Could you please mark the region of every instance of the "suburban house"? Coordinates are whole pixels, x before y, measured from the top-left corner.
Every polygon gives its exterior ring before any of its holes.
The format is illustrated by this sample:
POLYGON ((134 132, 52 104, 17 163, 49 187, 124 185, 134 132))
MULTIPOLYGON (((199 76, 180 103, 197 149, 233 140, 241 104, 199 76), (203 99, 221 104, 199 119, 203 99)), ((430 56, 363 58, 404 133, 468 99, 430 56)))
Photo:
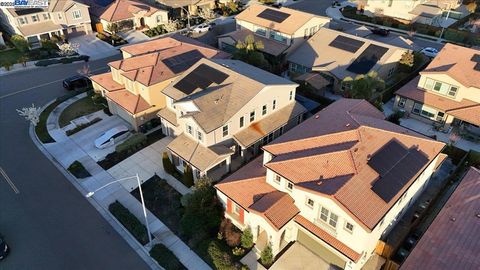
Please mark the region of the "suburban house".
POLYGON ((191 166, 195 179, 205 175, 214 180, 218 180, 225 174, 238 168, 246 161, 257 155, 260 151, 260 147, 268 143, 302 121, 306 109, 295 100, 296 84, 288 80, 237 60, 219 59, 202 59, 176 79, 162 91, 167 97, 167 107, 159 111, 163 132, 175 138, 167 146, 171 159, 178 170, 183 171, 185 166, 191 166))
POLYGON ((370 16, 387 16, 407 21, 416 22, 427 24, 434 24, 435 20, 442 16, 442 13, 447 10, 452 10, 458 8, 462 2, 461 0, 404 0, 400 1, 388 0, 355 0, 359 8, 364 10, 364 14, 370 16))
POLYGON ((321 28, 316 34, 303 44, 287 57, 289 68, 290 77, 295 78, 300 75, 305 74, 309 76, 314 76, 323 82, 314 85, 317 90, 322 91, 327 89, 337 93, 341 93, 349 87, 350 83, 342 81, 348 77, 354 79, 357 75, 366 74, 372 71, 377 72, 379 77, 387 81, 392 77, 402 56, 407 50, 402 48, 330 29, 326 28, 321 28))
POLYGON ((246 36, 253 34, 256 40, 262 42, 264 47, 261 51, 269 56, 278 58, 287 54, 302 44, 305 40, 313 35, 321 28, 329 24, 330 18, 318 16, 296 10, 283 7, 279 8, 270 7, 263 5, 251 4, 243 11, 235 17, 237 30, 218 37, 218 47, 228 52, 232 52, 236 50, 235 44, 240 41, 244 41, 246 36))
POLYGON ((165 8, 170 10, 172 17, 177 17, 192 16, 199 15, 203 11, 211 11, 216 8, 216 0, 157 0, 155 1, 165 8))
POLYGON ((479 196, 480 192, 480 170, 471 166, 455 190, 442 209, 433 221, 400 268, 402 270, 430 269, 443 270, 459 269, 466 270, 473 270, 480 269, 480 261, 478 258, 478 253, 480 249, 480 228, 479 224, 480 216, 480 200, 479 196))
POLYGON ((54 36, 59 36, 72 37, 87 34, 92 32, 91 23, 88 6, 80 2, 71 0, 50 0, 48 8, 12 8, 0 9, 0 22, 4 25, 7 32, 12 35, 17 34, 26 38, 33 48, 41 46, 40 41, 44 39, 49 40, 54 36))
POLYGON ((110 72, 91 76, 94 90, 106 97, 111 113, 116 114, 132 125, 135 130, 153 119, 157 119, 156 114, 159 110, 166 106, 166 98, 161 91, 180 74, 202 58, 230 58, 229 54, 218 50, 190 38, 179 35, 172 36, 123 47, 122 50, 124 59, 109 63, 110 72))
POLYGON ((394 105, 394 109, 404 111, 407 117, 414 118, 425 122, 434 124, 434 126, 448 132, 452 126, 480 135, 480 50, 459 46, 447 43, 429 65, 422 71, 418 77, 408 83, 397 91, 394 105))
POLYGON ((109 31, 108 25, 114 23, 118 25, 118 31, 124 31, 134 29, 152 28, 158 25, 168 23, 169 19, 167 11, 145 1, 133 0, 117 0, 113 1, 108 5, 102 7, 101 2, 93 0, 85 0, 90 3, 92 15, 95 17, 95 21, 100 23, 96 27, 98 32, 109 31))
POLYGON ((216 185, 217 194, 226 210, 225 215, 241 230, 251 228, 257 251, 261 251, 267 243, 271 245, 274 255, 279 253, 293 240, 309 249, 328 263, 342 269, 361 269, 373 254, 380 239, 387 234, 427 185, 432 174, 445 157, 441 152, 445 145, 384 120, 384 115, 365 100, 349 99, 340 99, 269 144, 263 146, 264 154, 231 175, 216 185))

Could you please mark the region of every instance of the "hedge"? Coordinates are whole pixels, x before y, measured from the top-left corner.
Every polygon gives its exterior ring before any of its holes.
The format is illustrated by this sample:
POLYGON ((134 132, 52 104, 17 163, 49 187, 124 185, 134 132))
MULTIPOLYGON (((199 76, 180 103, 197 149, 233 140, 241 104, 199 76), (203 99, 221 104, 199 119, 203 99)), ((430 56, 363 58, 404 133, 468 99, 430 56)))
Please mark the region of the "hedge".
POLYGON ((135 151, 137 147, 138 148, 142 148, 147 142, 147 137, 145 134, 141 133, 135 133, 135 134, 122 143, 117 146, 116 147, 116 152, 122 152, 135 151))
POLYGON ((150 251, 150 256, 154 258, 165 270, 181 270, 186 269, 172 252, 162 244, 156 244, 150 251))
POLYGON ((71 57, 66 57, 58 59, 55 59, 41 60, 35 63, 35 66, 39 66, 44 67, 55 64, 61 64, 59 63, 66 64, 67 64, 79 61, 83 61, 88 62, 89 60, 89 56, 85 55, 79 55, 81 56, 71 57))
POLYGON ((68 168, 67 170, 71 173, 77 178, 82 179, 80 178, 85 178, 91 176, 91 175, 85 168, 82 163, 78 161, 74 161, 68 168))
POLYGON ((148 235, 146 227, 126 208, 120 203, 120 202, 116 201, 109 205, 109 210, 112 214, 142 245, 148 244, 148 235))
POLYGON ((70 136, 92 125, 96 123, 101 121, 103 119, 99 118, 96 118, 91 121, 87 123, 79 125, 74 128, 70 130, 66 131, 66 135, 69 136, 70 136))

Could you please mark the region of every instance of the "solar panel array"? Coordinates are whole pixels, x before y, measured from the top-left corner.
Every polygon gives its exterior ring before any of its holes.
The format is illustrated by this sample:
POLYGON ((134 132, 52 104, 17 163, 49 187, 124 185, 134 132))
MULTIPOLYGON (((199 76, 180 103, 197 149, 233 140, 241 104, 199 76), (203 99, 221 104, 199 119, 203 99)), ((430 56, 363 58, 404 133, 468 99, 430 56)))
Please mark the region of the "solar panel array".
POLYGON ((471 61, 479 63, 480 61, 480 54, 474 54, 471 59, 471 61))
POLYGON ((205 89, 214 83, 219 84, 226 80, 228 77, 228 75, 216 69, 205 64, 200 64, 200 65, 175 84, 174 87, 182 92, 187 95, 191 94, 196 88, 205 89))
POLYGON ((291 15, 277 10, 270 9, 266 9, 259 14, 256 16, 258 17, 272 21, 279 23, 281 23, 291 15))
POLYGON ((186 70, 201 59, 204 55, 197 50, 192 50, 187 52, 170 57, 162 60, 165 65, 174 73, 178 73, 182 72, 186 70))
POLYGON ((353 53, 355 53, 361 47, 362 47, 365 42, 347 37, 346 36, 338 35, 329 45, 329 46, 346 51, 353 53))
POLYGON ((43 12, 44 10, 40 8, 26 8, 24 9, 16 9, 15 12, 16 13, 21 16, 24 15, 32 14, 34 13, 43 12))
POLYGON ((402 145, 395 141, 392 141, 380 150, 372 157, 368 163, 372 168, 380 174, 380 178, 374 182, 371 188, 381 199, 388 203, 397 195, 400 191, 429 161, 428 157, 422 152, 415 148, 407 149, 402 145))
POLYGON ((355 60, 346 70, 358 74, 365 74, 369 72, 381 58, 389 49, 387 48, 372 44, 370 44, 355 60))
POLYGON ((479 62, 474 66, 474 70, 479 71, 480 71, 480 62, 479 62))

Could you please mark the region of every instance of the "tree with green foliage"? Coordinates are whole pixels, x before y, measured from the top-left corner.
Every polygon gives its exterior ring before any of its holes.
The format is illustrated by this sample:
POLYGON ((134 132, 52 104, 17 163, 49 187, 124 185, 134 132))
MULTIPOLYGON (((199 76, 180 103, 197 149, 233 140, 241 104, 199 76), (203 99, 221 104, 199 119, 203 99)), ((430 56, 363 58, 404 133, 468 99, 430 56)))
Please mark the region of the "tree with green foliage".
POLYGON ((21 52, 27 52, 29 49, 29 44, 28 42, 23 36, 19 35, 13 35, 10 40, 13 45, 21 52))
POLYGON ((209 236, 215 236, 220 225, 223 215, 223 208, 216 195, 216 191, 213 186, 211 180, 205 177, 202 177, 196 181, 193 192, 185 195, 182 197, 181 202, 185 209, 181 222, 181 230, 186 236, 191 237, 195 236, 196 239, 201 240, 209 236))
POLYGON ((273 262, 274 259, 271 245, 269 242, 264 248, 261 253, 260 258, 261 263, 266 266, 270 266, 273 262))
POLYGON ((346 95, 351 98, 354 98, 370 100, 372 97, 375 91, 382 92, 385 88, 385 82, 379 77, 377 72, 372 71, 365 75, 361 74, 356 76, 354 80, 349 77, 345 78, 342 83, 348 83, 351 85, 346 90, 346 95))
POLYGON ((15 64, 11 61, 5 61, 2 63, 2 67, 4 67, 6 71, 10 71, 12 67, 15 64))
POLYGON ((410 50, 403 53, 399 62, 400 64, 408 67, 411 68, 414 66, 415 61, 415 57, 412 51, 411 52, 410 50))
POLYGON ((41 42, 42 49, 43 49, 49 52, 50 53, 52 53, 59 50, 59 48, 57 44, 53 41, 52 40, 42 39, 41 42))
POLYGON ((259 41, 255 41, 254 36, 250 34, 245 37, 244 41, 238 41, 236 45, 237 49, 234 54, 234 59, 242 60, 243 61, 254 66, 264 69, 269 69, 269 64, 262 53, 258 50, 265 48, 263 42, 259 41))
POLYGON ((119 28, 118 24, 116 23, 109 23, 107 26, 107 31, 113 34, 116 34, 118 32, 119 28))
POLYGON ((174 170, 175 170, 174 166, 171 161, 167 152, 163 152, 162 159, 163 167, 165 171, 169 174, 173 174, 174 170))
POLYGON ((477 7, 477 3, 474 1, 472 2, 471 2, 467 4, 466 3, 466 8, 470 13, 474 13, 476 11, 477 7))
POLYGON ((184 183, 187 187, 193 186, 194 185, 194 181, 193 172, 191 166, 187 165, 184 169, 183 179, 184 183))
POLYGON ((251 231, 250 227, 247 227, 243 232, 241 238, 241 244, 244 248, 248 249, 252 247, 254 243, 253 242, 253 235, 251 231))

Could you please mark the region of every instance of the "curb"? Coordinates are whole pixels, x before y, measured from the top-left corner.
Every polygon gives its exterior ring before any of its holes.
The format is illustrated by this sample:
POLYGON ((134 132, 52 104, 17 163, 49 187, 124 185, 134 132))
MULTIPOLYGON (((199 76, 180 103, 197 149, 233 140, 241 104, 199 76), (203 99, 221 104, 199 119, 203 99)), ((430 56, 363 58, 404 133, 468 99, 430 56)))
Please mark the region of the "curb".
MULTIPOLYGON (((111 215, 112 214, 93 198, 87 200, 100 214, 119 234, 151 269, 163 269, 149 254, 145 247, 140 244, 137 241, 116 218, 111 215)), ((77 181, 75 177, 62 167, 55 159, 45 148, 38 138, 34 130, 33 124, 30 124, 29 129, 29 135, 34 143, 37 147, 44 155, 69 181, 84 197, 87 192, 77 181)), ((42 107, 42 111, 49 105, 56 101, 54 100, 42 107)))

